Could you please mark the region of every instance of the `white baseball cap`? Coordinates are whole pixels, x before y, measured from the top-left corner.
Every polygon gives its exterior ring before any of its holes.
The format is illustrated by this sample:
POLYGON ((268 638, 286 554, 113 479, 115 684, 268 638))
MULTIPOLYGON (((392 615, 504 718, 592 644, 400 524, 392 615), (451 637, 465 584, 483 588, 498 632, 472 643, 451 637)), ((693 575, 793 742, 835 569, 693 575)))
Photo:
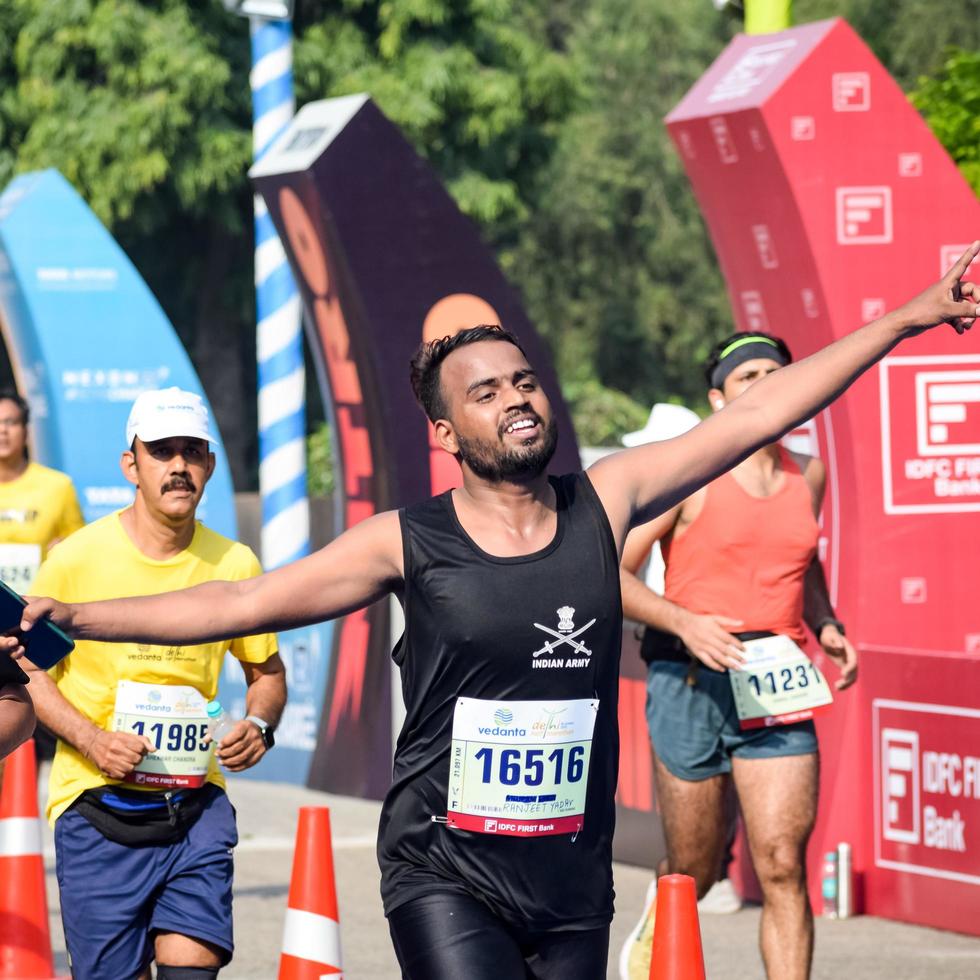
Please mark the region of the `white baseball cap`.
POLYGON ((165 389, 146 391, 140 394, 133 403, 126 426, 126 446, 131 447, 135 438, 148 442, 173 437, 199 438, 215 445, 218 441, 211 429, 208 409, 200 395, 174 387, 165 389))
POLYGON ((683 406, 667 403, 658 403, 653 406, 647 422, 643 429, 624 434, 621 441, 627 447, 634 447, 652 442, 674 438, 691 429, 701 421, 699 416, 693 411, 683 406))

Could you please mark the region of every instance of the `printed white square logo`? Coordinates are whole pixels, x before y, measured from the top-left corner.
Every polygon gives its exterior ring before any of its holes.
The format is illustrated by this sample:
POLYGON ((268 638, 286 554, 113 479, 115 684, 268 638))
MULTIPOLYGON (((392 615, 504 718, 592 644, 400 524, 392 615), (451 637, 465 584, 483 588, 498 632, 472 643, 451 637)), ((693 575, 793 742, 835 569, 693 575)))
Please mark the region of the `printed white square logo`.
POLYGON ((491 833, 496 833, 497 829, 497 819, 486 819, 485 822, 484 832, 491 833))
POLYGON ((761 294, 755 290, 741 292, 740 297, 747 330, 768 332, 768 322, 761 294))
POLYGON ((811 288, 803 288, 801 291, 801 297, 804 313, 809 318, 818 318, 820 314, 819 307, 815 291, 811 288))
POLYGON ((863 187, 840 187, 836 189, 836 221, 837 243, 843 245, 866 244, 887 244, 893 240, 892 193, 890 186, 867 186, 863 187))
MULTIPOLYGON (((940 277, 944 276, 969 246, 970 243, 941 245, 940 250, 940 277)), ((980 279, 980 256, 978 256, 968 268, 965 277, 971 281, 976 282, 980 279)))
POLYGON ((886 728, 880 732, 882 811, 882 836, 887 840, 908 843, 919 843, 920 837, 919 737, 915 731, 886 728))
POLYGON ((870 76, 868 72, 843 72, 832 74, 832 99, 834 112, 842 112, 869 111, 871 107, 870 76))
POLYGON ((927 600, 927 586, 926 579, 921 577, 908 577, 901 579, 900 586, 901 602, 904 604, 924 604, 927 600))
POLYGON ((980 370, 918 372, 915 377, 917 449, 920 456, 980 455, 980 443, 975 439, 980 425, 980 370))
POLYGON ((898 173, 900 177, 922 177, 923 169, 922 153, 914 152, 909 153, 900 153, 898 156, 898 173))
POLYGON ((970 654, 975 654, 980 653, 980 634, 976 633, 965 635, 965 651, 970 654))
POLYGON ((721 162, 725 164, 732 164, 738 162, 738 154, 725 118, 720 116, 709 119, 708 123, 716 144, 721 162))
POLYGON ((887 312, 884 298, 866 298, 862 300, 861 309, 861 319, 863 323, 868 323, 881 317, 887 312))
POLYGON ((793 116, 791 119, 791 138, 795 141, 810 141, 815 139, 815 119, 811 116, 793 116))
POLYGON ((777 269, 779 264, 771 234, 767 225, 763 224, 753 225, 751 229, 761 264, 764 269, 777 269))
POLYGON ((762 133, 758 127, 752 126, 749 131, 750 139, 754 149, 757 152, 764 152, 766 148, 765 141, 762 133))
POLYGON ((714 86, 707 98, 708 103, 713 103, 742 97, 763 83, 797 44, 796 40, 789 39, 770 43, 749 47, 739 59, 722 77, 714 86))
POLYGON ((696 154, 692 138, 690 132, 685 129, 678 132, 678 140, 683 154, 687 159, 692 160, 696 159, 696 154))

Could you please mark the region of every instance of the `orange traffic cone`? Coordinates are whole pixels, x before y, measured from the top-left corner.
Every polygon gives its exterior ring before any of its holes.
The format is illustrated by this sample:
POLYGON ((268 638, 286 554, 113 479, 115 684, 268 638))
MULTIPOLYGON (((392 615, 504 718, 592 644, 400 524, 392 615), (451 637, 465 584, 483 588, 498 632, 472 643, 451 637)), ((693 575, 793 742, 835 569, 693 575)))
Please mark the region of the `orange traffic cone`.
POLYGON ((339 921, 333 862, 329 810, 325 807, 300 807, 279 971, 278 980, 340 980, 342 972, 339 921))
POLYGON ((697 898, 694 878, 686 875, 673 874, 660 877, 657 882, 657 905, 649 980, 706 980, 697 909, 697 898))
POLYGON ((34 742, 31 738, 7 758, 0 801, 0 977, 4 980, 49 980, 55 976, 49 928, 37 796, 34 742))

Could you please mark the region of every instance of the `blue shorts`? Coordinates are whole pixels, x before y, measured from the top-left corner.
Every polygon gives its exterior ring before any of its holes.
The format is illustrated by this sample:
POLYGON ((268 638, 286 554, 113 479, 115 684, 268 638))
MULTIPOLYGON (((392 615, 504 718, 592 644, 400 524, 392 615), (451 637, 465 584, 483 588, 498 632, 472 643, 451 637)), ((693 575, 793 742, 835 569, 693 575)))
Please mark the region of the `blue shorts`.
POLYGON ((811 754, 819 750, 813 721, 745 730, 740 728, 728 674, 714 671, 702 665, 697 670, 694 686, 687 684, 688 664, 669 661, 656 661, 648 665, 646 714, 652 745, 659 759, 674 776, 687 781, 698 781, 731 771, 731 756, 756 759, 811 754))
POLYGON ((168 845, 125 846, 108 840, 79 813, 69 808, 55 824, 56 868, 66 940, 74 980, 134 980, 153 959, 153 932, 174 932, 212 943, 225 951, 224 963, 229 962, 233 950, 232 907, 233 848, 238 842, 234 811, 224 791, 209 785, 201 791, 211 796, 183 841, 168 845))

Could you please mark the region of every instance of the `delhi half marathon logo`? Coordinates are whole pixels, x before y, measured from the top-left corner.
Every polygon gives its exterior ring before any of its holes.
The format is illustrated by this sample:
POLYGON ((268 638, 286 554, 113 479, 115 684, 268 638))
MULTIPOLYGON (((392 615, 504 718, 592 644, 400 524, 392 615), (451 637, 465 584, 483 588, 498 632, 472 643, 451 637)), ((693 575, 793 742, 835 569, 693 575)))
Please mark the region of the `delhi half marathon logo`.
POLYGON ((557 609, 558 623, 557 629, 534 622, 534 627, 550 637, 540 648, 532 653, 532 668, 557 667, 583 667, 589 664, 592 652, 579 638, 596 622, 595 617, 583 626, 576 628, 574 622, 575 608, 567 605, 557 609), (578 656, 569 656, 570 651, 578 656), (562 655, 555 656, 556 652, 562 655))

